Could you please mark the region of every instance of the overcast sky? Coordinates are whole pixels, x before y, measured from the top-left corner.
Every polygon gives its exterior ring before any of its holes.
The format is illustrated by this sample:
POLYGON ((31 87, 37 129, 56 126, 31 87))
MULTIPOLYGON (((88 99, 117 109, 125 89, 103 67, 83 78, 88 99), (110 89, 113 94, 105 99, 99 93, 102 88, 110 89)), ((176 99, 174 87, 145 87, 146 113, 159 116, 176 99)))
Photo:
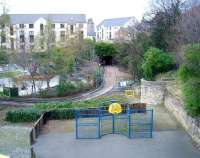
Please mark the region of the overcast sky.
POLYGON ((143 14, 148 7, 149 5, 149 1, 151 0, 6 0, 9 9, 9 13, 83 13, 87 15, 87 18, 93 18, 96 24, 98 24, 102 20, 107 18, 122 17, 130 16, 134 16, 139 20, 141 19, 143 14))

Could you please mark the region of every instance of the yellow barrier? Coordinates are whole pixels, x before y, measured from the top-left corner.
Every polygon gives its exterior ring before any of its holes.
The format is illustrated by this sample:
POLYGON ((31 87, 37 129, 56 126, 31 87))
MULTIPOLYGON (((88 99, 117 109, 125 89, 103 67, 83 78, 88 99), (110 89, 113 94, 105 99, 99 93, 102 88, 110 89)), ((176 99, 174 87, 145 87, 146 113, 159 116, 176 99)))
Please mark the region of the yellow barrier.
POLYGON ((135 92, 132 90, 125 90, 125 96, 127 97, 131 97, 135 95, 135 92))

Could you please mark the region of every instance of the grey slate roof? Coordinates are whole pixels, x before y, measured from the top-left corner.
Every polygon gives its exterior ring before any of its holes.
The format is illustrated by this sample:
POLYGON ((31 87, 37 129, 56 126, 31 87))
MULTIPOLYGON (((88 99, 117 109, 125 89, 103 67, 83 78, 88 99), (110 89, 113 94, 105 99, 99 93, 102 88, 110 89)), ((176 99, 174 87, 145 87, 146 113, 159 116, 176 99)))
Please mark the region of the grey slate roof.
POLYGON ((86 15, 84 14, 8 14, 10 15, 10 19, 12 24, 29 24, 33 23, 39 19, 40 18, 49 19, 54 23, 82 23, 86 23, 86 15))
POLYGON ((133 18, 135 17, 122 17, 124 18, 119 18, 107 19, 103 20, 98 26, 97 24, 97 28, 103 25, 105 27, 118 26, 122 26, 126 24, 127 22, 133 18))

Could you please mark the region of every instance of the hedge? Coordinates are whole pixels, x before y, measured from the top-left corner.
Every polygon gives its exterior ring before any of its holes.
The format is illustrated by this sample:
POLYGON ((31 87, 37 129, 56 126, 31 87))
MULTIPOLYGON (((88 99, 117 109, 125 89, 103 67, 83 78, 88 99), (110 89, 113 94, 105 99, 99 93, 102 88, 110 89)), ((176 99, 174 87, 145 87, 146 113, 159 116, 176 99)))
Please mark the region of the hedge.
POLYGON ((43 103, 35 104, 32 108, 20 109, 12 111, 7 112, 6 117, 6 121, 14 122, 33 122, 37 120, 41 115, 42 113, 47 112, 48 112, 48 118, 51 119, 74 119, 75 115, 75 108, 92 108, 98 107, 107 106, 113 102, 112 100, 104 99, 91 99, 91 100, 75 102, 63 102, 47 103, 43 103))
POLYGON ((182 96, 184 101, 185 107, 190 116, 199 118, 200 116, 200 44, 191 44, 193 45, 188 45, 184 52, 184 61, 179 70, 179 77, 181 81, 182 92, 182 96))
POLYGON ((15 122, 15 123, 18 122, 33 122, 37 120, 41 116, 42 112, 42 111, 36 109, 30 108, 26 108, 28 109, 20 109, 12 111, 8 111, 6 114, 6 118, 5 119, 6 121, 15 122))
POLYGON ((168 54, 157 48, 151 47, 146 51, 144 56, 144 60, 142 64, 142 68, 144 77, 146 80, 153 80, 155 76, 156 75, 160 73, 167 72, 171 70, 175 67, 175 64, 173 58, 168 54))
POLYGON ((59 119, 57 120, 67 119, 68 120, 76 118, 75 117, 75 110, 73 109, 58 109, 60 110, 55 110, 51 111, 49 115, 49 119, 59 119))
POLYGON ((33 108, 40 110, 48 110, 61 109, 65 109, 72 108, 72 102, 56 102, 52 103, 41 103, 35 104, 33 108))

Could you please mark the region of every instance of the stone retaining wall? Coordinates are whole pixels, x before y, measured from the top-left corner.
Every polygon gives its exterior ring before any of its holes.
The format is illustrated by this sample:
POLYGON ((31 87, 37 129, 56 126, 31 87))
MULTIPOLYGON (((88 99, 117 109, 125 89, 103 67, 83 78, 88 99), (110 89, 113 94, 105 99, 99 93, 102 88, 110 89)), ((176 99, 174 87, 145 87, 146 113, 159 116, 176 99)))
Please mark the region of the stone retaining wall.
POLYGON ((141 83, 141 102, 142 102, 153 105, 164 104, 167 109, 171 112, 182 125, 188 133, 197 144, 197 145, 200 149, 200 127, 198 126, 197 125, 195 119, 194 119, 187 115, 187 114, 184 109, 184 105, 182 101, 182 100, 175 96, 167 90, 166 85, 166 83, 168 83, 171 81, 148 81, 142 80, 141 83))
POLYGON ((192 117, 188 116, 183 107, 184 107, 183 102, 179 99, 175 97, 170 93, 167 91, 166 90, 166 94, 164 98, 164 104, 167 109, 171 112, 182 125, 184 128, 192 138, 197 144, 197 145, 200 150, 200 127, 197 126, 195 122, 197 122, 192 117))
POLYGON ((4 127, 0 127, 0 154, 2 154, 10 156, 12 158, 32 158, 32 149, 31 147, 29 138, 30 128, 23 127, 19 126, 2 126, 4 127))
POLYGON ((147 81, 142 79, 141 82, 141 102, 144 103, 152 104, 153 105, 162 104, 164 100, 165 87, 165 83, 163 82, 157 82, 147 81))

